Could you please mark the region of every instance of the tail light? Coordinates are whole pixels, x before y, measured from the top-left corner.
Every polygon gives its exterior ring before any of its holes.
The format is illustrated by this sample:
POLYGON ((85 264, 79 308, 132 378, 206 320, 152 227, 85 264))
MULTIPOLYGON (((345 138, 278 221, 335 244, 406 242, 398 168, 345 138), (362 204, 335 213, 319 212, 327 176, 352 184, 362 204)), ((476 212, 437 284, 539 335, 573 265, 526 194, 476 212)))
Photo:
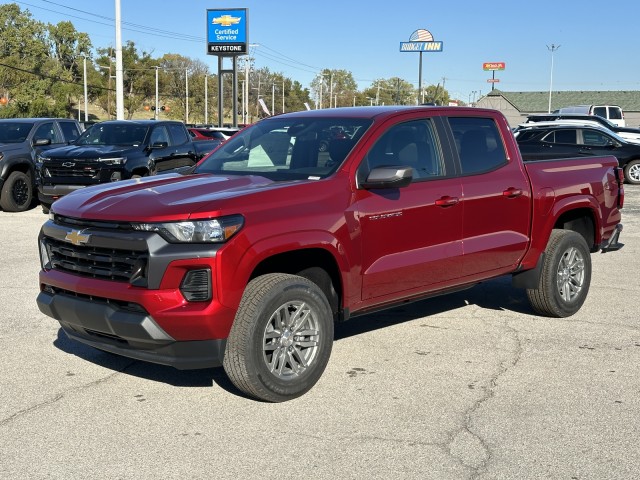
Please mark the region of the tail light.
POLYGON ((624 202, 624 172, 622 168, 616 167, 615 171, 617 176, 618 184, 618 199, 617 204, 618 208, 623 208, 624 202))

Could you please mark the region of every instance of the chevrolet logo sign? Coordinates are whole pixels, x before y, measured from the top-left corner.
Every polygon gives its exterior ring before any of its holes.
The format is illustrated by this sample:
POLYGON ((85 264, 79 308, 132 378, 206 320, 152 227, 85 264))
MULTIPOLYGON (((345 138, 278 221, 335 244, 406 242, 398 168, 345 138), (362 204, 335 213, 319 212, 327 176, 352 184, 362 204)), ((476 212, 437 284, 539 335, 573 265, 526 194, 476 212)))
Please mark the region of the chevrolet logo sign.
POLYGON ((75 163, 73 162, 66 162, 62 163, 63 168, 64 167, 68 167, 69 168, 75 166, 75 163))
POLYGON ((224 27, 228 27, 237 24, 241 21, 241 17, 234 17, 230 15, 227 14, 213 19, 213 24, 218 24, 224 27))
POLYGON ((75 245, 81 245, 86 244, 89 240, 91 236, 90 234, 83 234, 82 231, 76 230, 72 230, 66 233, 65 240, 75 245))

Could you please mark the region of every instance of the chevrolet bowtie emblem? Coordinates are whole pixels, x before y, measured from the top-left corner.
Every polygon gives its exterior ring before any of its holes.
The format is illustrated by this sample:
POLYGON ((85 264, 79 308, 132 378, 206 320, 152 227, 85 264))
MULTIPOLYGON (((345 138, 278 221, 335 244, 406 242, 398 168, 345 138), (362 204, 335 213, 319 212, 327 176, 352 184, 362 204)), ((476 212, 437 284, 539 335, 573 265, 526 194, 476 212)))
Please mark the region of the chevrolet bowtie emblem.
POLYGON ((75 245, 79 245, 86 244, 89 240, 91 236, 90 234, 83 234, 82 231, 72 230, 68 232, 65 237, 65 240, 75 245))
POLYGON ((227 14, 213 19, 213 24, 218 24, 224 27, 228 27, 239 23, 241 19, 240 17, 234 17, 230 15, 227 14))
POLYGON ((75 166, 75 163, 73 162, 66 162, 62 163, 62 166, 65 167, 69 168, 75 166))

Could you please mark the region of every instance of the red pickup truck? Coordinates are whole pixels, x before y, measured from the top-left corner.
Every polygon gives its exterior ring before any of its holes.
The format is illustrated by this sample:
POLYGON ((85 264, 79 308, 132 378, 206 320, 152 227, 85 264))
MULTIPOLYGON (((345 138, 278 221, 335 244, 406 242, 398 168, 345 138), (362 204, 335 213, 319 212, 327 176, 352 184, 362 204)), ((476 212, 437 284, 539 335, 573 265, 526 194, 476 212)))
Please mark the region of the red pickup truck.
POLYGON ((501 275, 513 275, 513 286, 525 288, 534 312, 562 318, 576 313, 586 298, 592 273, 590 254, 620 249, 621 211, 624 202, 623 175, 614 156, 523 162, 507 122, 499 112, 477 108, 416 106, 331 109, 291 113, 262 120, 240 132, 196 165, 185 171, 85 188, 56 201, 38 239, 41 260, 39 310, 59 321, 68 337, 103 350, 137 359, 188 369, 223 365, 233 384, 250 396, 275 403, 300 396, 313 387, 326 367, 332 347, 335 321, 464 288, 501 275), (337 129, 345 133, 337 137, 326 134, 337 129), (320 141, 329 137, 332 141, 323 148, 320 141))

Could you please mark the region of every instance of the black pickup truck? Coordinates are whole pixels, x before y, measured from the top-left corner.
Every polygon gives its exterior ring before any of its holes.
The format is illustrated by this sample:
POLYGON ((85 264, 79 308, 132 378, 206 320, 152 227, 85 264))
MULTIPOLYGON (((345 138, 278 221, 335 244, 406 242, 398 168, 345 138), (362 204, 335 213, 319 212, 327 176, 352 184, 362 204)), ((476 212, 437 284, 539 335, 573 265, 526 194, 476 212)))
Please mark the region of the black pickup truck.
POLYGON ((15 118, 0 120, 0 207, 7 212, 19 212, 27 210, 33 202, 33 194, 35 190, 35 158, 39 153, 52 148, 67 144, 80 136, 82 129, 77 121, 70 119, 42 118, 15 118))
POLYGON ((214 141, 193 142, 184 123, 178 121, 132 120, 115 120, 97 123, 90 127, 71 145, 42 152, 37 158, 36 166, 37 174, 38 196, 44 212, 48 213, 51 204, 60 197, 73 191, 92 185, 157 174, 182 167, 192 166, 219 144, 214 141))

